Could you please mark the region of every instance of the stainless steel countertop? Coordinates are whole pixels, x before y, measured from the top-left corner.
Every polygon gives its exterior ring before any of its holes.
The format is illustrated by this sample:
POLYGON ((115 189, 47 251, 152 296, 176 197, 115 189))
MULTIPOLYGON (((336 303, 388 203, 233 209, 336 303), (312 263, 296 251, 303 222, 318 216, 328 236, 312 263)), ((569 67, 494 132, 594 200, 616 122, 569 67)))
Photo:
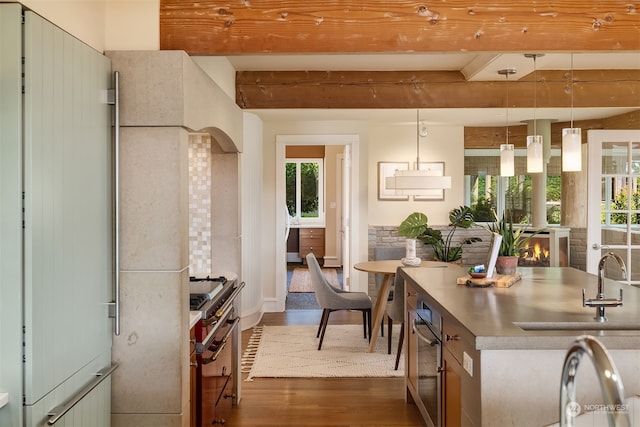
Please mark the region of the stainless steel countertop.
MULTIPOLYGON (((519 267, 518 271, 522 273, 522 280, 508 288, 472 288, 456 284, 456 279, 467 275, 467 268, 451 264, 444 268, 428 268, 439 264, 425 262, 419 267, 406 267, 402 269, 405 279, 425 290, 425 297, 444 317, 451 316, 458 320, 475 338, 476 350, 501 349, 566 349, 576 336, 587 334, 597 337, 608 349, 640 349, 640 330, 613 330, 601 331, 589 330, 525 331, 513 322, 594 322, 595 308, 582 307, 582 288, 586 289, 586 298, 594 298, 597 292, 597 276, 572 268, 519 267)), ((623 285, 608 279, 605 284, 605 297, 610 298, 619 298, 619 288, 624 289, 624 306, 605 309, 609 322, 640 323, 640 288, 623 285)))

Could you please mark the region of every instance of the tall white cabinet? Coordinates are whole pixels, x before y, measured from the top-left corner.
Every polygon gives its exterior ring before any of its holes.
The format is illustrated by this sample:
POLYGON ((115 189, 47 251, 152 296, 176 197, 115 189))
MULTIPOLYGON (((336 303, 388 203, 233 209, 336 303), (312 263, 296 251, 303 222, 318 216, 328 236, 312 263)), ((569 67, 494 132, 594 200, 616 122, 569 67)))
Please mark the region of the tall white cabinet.
MULTIPOLYGON (((111 68, 109 59, 32 12, 24 11, 20 4, 0 4, 0 393, 8 398, 8 403, 0 408, 0 426, 41 426, 49 420, 51 411, 80 396, 83 389, 95 380, 98 372, 111 366, 111 344, 112 322, 109 318, 109 303, 112 299, 112 234, 111 111, 106 95, 111 83, 111 68)), ((72 426, 110 426, 110 381, 108 377, 62 417, 57 425, 72 426)))

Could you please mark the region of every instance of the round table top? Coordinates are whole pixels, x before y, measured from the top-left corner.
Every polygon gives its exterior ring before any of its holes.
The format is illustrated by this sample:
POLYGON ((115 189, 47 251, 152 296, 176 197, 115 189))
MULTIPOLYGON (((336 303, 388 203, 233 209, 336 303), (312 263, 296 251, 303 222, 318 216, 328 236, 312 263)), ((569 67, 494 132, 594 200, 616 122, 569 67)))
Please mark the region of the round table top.
POLYGON ((403 267, 401 260, 379 260, 375 261, 370 261, 358 263, 353 266, 356 270, 379 274, 395 274, 398 267, 403 267))

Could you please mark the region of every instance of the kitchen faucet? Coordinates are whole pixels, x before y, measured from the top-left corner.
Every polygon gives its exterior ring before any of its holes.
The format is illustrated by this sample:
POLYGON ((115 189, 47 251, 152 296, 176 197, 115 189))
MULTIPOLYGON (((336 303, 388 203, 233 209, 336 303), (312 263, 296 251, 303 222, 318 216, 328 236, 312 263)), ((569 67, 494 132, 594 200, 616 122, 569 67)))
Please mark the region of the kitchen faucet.
POLYGON ((601 322, 605 322, 607 319, 605 315, 605 307, 614 307, 623 305, 623 290, 620 289, 620 299, 609 298, 605 298, 604 291, 604 267, 608 259, 611 258, 615 259, 620 268, 622 276, 625 280, 627 277, 627 272, 626 267, 622 259, 616 254, 612 252, 607 252, 600 260, 598 266, 598 288, 596 298, 585 300, 585 289, 582 291, 583 307, 596 307, 596 314, 595 319, 601 322))
POLYGON ((569 349, 564 362, 561 379, 560 414, 560 427, 573 427, 575 417, 579 414, 580 406, 575 402, 576 396, 576 375, 578 366, 583 355, 587 354, 595 367, 604 400, 603 408, 607 411, 608 426, 619 427, 630 426, 628 406, 624 403, 624 387, 618 371, 613 362, 608 352, 600 342, 591 336, 584 335, 577 338, 569 349))

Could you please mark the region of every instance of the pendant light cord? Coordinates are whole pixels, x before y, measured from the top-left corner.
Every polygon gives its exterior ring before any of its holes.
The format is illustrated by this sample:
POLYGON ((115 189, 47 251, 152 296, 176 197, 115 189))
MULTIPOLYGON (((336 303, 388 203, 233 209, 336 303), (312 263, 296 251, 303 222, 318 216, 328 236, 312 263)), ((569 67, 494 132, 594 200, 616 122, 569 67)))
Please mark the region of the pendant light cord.
POLYGON ((417 109, 416 130, 416 151, 417 155, 416 160, 416 170, 420 170, 420 159, 419 150, 420 130, 419 128, 420 124, 420 120, 419 122, 420 114, 419 109, 417 109))
POLYGON ((509 86, 508 81, 509 75, 509 71, 507 70, 505 74, 506 80, 506 115, 505 113, 506 119, 506 143, 508 146, 509 142, 509 124, 508 126, 509 120, 509 86))
POLYGON ((537 124, 536 118, 537 98, 537 76, 536 59, 537 55, 533 54, 534 70, 534 100, 533 125, 534 135, 537 135, 537 130, 536 132, 537 124))
POLYGON ((573 52, 571 55, 570 68, 571 66, 571 123, 570 127, 574 129, 574 119, 573 115, 574 105, 574 81, 573 70, 574 66, 573 61, 573 52))

